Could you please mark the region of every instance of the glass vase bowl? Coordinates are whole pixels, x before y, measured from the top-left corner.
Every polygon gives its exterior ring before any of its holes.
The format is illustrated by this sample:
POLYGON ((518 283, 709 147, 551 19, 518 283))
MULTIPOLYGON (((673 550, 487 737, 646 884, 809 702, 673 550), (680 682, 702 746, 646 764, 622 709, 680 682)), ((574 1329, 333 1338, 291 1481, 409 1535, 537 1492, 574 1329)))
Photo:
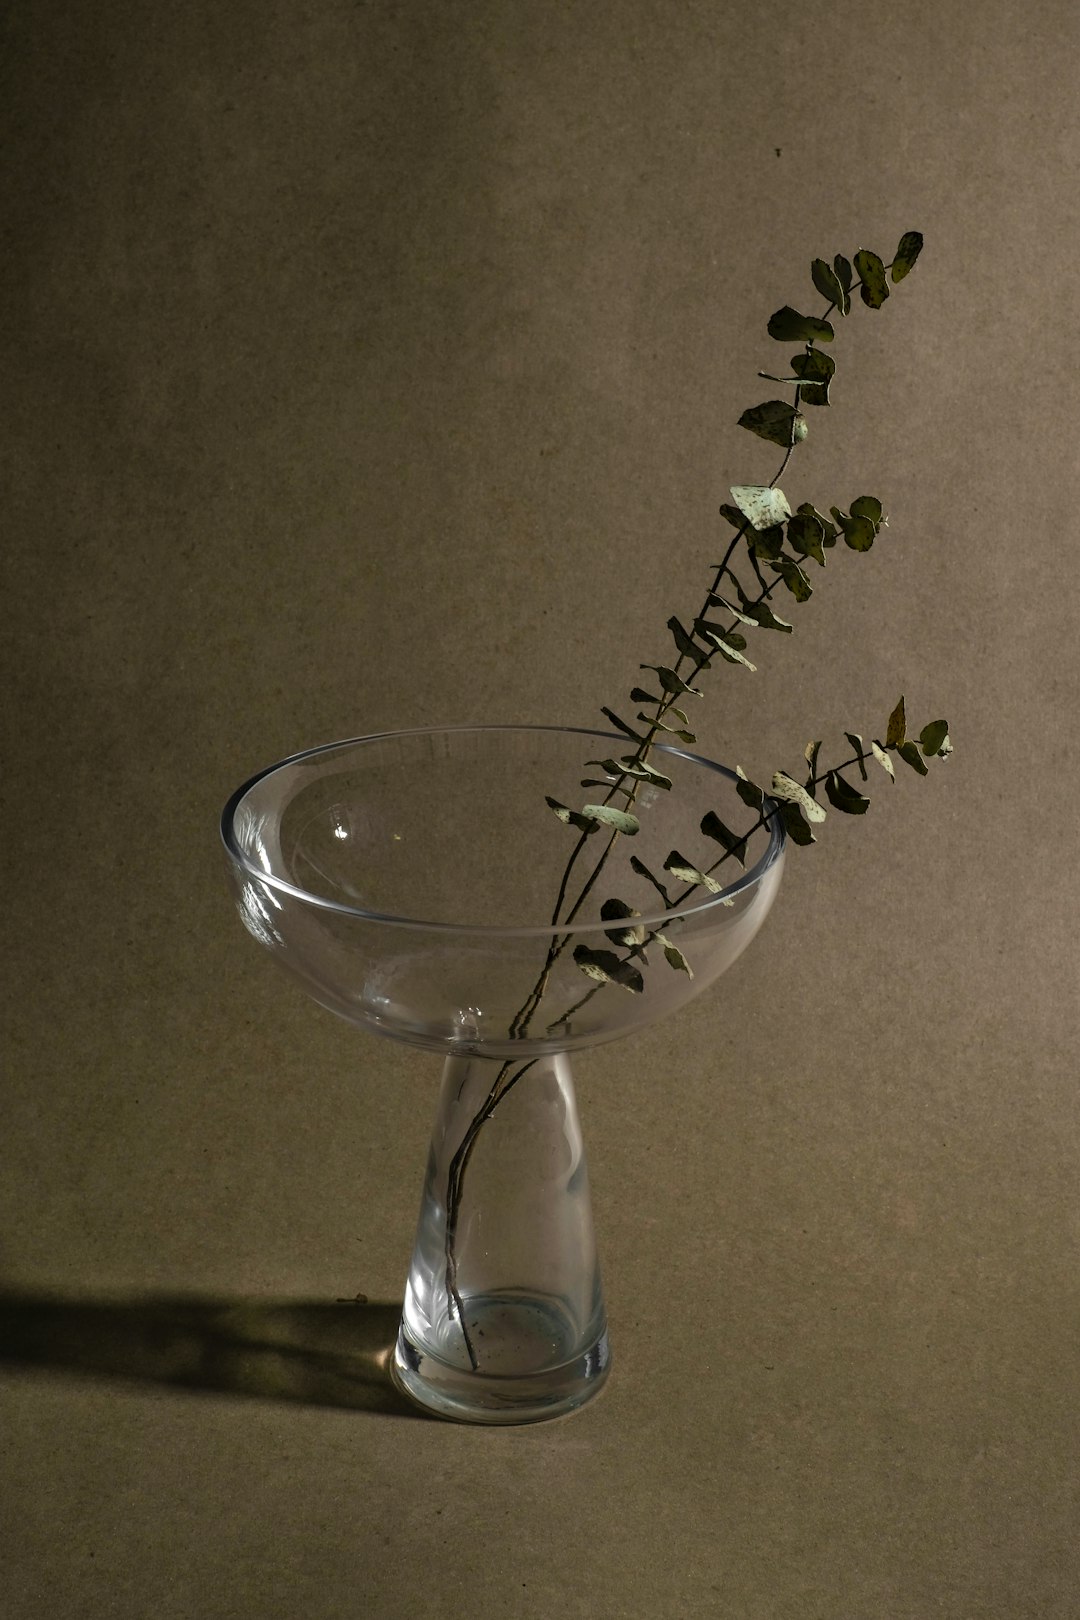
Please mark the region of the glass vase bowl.
POLYGON ((653 744, 647 780, 618 774, 627 738, 569 727, 433 727, 348 740, 301 752, 256 774, 231 796, 222 815, 222 835, 236 904, 247 931, 325 1007, 360 1027, 443 1055, 443 1076, 393 1371, 398 1386, 421 1406, 442 1416, 485 1423, 531 1422, 570 1411, 599 1390, 609 1366, 606 1320, 569 1053, 641 1030, 712 985, 758 933, 778 889, 786 844, 780 816, 769 799, 753 807, 736 773, 671 744, 653 744))

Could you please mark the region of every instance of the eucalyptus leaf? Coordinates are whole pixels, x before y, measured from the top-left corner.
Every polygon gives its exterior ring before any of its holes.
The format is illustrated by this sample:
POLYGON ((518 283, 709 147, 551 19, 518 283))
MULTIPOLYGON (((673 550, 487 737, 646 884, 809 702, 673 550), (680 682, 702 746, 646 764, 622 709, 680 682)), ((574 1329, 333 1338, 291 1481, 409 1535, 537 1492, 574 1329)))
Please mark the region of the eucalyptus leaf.
POLYGON ((604 759, 592 759, 585 761, 585 766, 595 766, 604 771, 614 778, 626 774, 623 765, 612 757, 604 759))
POLYGON ((736 766, 736 791, 743 802, 753 809, 761 809, 764 798, 764 791, 747 777, 741 766, 736 766))
POLYGON ((904 698, 903 694, 889 717, 886 734, 886 748, 897 748, 906 740, 906 715, 904 698))
POLYGON ((737 648, 731 638, 716 638, 717 647, 723 658, 730 662, 739 664, 747 668, 751 672, 756 672, 757 666, 744 656, 743 652, 737 648))
POLYGON ((855 750, 858 757, 856 763, 863 781, 868 780, 868 774, 866 770, 864 755, 865 752, 861 735, 849 732, 845 732, 846 739, 855 750))
POLYGON ((842 532, 846 544, 852 549, 859 552, 866 552, 872 547, 877 531, 876 525, 867 517, 845 514, 836 507, 831 507, 831 514, 842 532))
POLYGON ((811 797, 805 788, 784 772, 778 771, 773 776, 770 791, 773 797, 782 801, 796 804, 810 823, 819 823, 825 820, 827 813, 824 807, 811 797))
POLYGON ((798 511, 790 519, 787 526, 787 538, 793 549, 802 555, 811 557, 823 567, 826 561, 823 548, 824 538, 824 526, 815 514, 798 511))
POLYGON ((809 768, 809 775, 806 785, 808 792, 812 788, 816 775, 816 767, 821 745, 820 739, 808 743, 804 756, 809 768))
POLYGON ((649 669, 655 672, 664 690, 671 695, 678 696, 683 694, 700 695, 700 689, 693 688, 673 670, 665 666, 656 666, 648 664, 641 664, 640 668, 649 669))
POLYGON ((781 555, 784 541, 784 527, 778 524, 753 533, 747 537, 747 542, 752 555, 762 560, 773 561, 781 555))
MULTIPOLYGON (((633 923, 628 926, 605 930, 607 938, 616 944, 625 947, 642 945, 646 938, 646 929, 639 924, 633 923)), ((639 918, 641 913, 617 898, 610 898, 601 904, 600 913, 603 920, 630 919, 639 918)))
POLYGON ((900 744, 896 750, 900 757, 919 774, 924 776, 928 774, 928 770, 917 744, 912 740, 907 740, 900 744))
POLYGON ((560 820, 565 824, 569 825, 586 834, 594 832, 598 828, 595 820, 571 809, 549 796, 545 796, 546 802, 560 820))
POLYGON ((788 633, 793 633, 791 624, 776 616, 767 602, 763 600, 755 604, 750 604, 747 611, 753 618, 755 623, 762 628, 788 633))
POLYGON ((739 530, 743 529, 749 520, 746 515, 736 507, 726 503, 722 503, 719 508, 720 514, 734 527, 739 530))
POLYGON ((808 383, 801 385, 799 395, 800 403, 821 407, 830 405, 829 391, 830 383, 808 383))
POLYGON ((676 616, 672 616, 667 622, 667 627, 671 633, 679 653, 694 662, 697 667, 706 668, 711 667, 708 655, 696 645, 689 634, 676 616))
POLYGON ((639 744, 644 744, 645 738, 637 733, 610 708, 606 706, 601 706, 601 711, 614 726, 633 741, 639 744))
POLYGON ((925 756, 946 757, 951 750, 948 731, 948 724, 944 719, 929 723, 920 733, 919 742, 925 756))
POLYGON ((792 802, 780 800, 778 804, 779 813, 787 834, 797 845, 806 846, 816 841, 814 833, 798 805, 792 802))
POLYGON ((874 758, 881 766, 889 777, 895 781, 894 769, 889 755, 875 739, 871 743, 871 751, 874 758))
POLYGON ((662 944, 665 959, 671 968, 684 972, 691 980, 694 975, 685 957, 679 949, 661 935, 657 935, 658 941, 662 944))
POLYGON ((891 276, 894 283, 903 279, 913 267, 921 251, 923 244, 923 237, 920 232, 913 231, 903 234, 893 259, 891 270, 891 276))
POLYGON ((771 564, 780 574, 784 584, 797 601, 804 602, 814 593, 806 575, 794 560, 785 556, 782 556, 771 564))
POLYGON ((663 884, 652 872, 645 863, 635 855, 630 856, 630 865, 633 871, 650 883, 659 894, 664 902, 666 908, 671 909, 673 905, 673 899, 663 884))
MULTIPOLYGON (((678 738, 685 743, 692 744, 697 741, 696 734, 689 730, 669 725, 665 720, 659 718, 649 721, 649 717, 644 714, 639 714, 638 718, 658 727, 665 732, 678 738)), ((669 712, 678 712, 673 709, 669 712)))
POLYGON ((700 830, 703 835, 720 844, 740 865, 744 865, 749 834, 738 836, 728 828, 715 812, 709 810, 703 818, 700 825, 700 830))
POLYGON ((791 515, 791 509, 782 491, 772 486, 732 486, 730 492, 736 505, 755 530, 761 531, 785 522, 791 515))
POLYGON ((817 520, 823 531, 823 544, 827 550, 834 545, 840 534, 839 528, 809 502, 803 502, 796 510, 799 515, 811 516, 817 520))
POLYGON ((840 811, 847 814, 864 814, 869 806, 870 800, 850 785, 836 770, 827 772, 825 780, 826 795, 833 806, 840 811))
POLYGON ((622 834, 633 837, 640 829, 640 824, 636 817, 607 805, 591 805, 587 804, 582 807, 581 814, 605 825, 622 834))
POLYGON ((877 254, 865 249, 861 249, 854 255, 854 263, 861 282, 860 292, 863 301, 869 308, 879 309, 890 295, 884 264, 877 254))
POLYGON ((583 973, 599 983, 615 982, 633 993, 641 993, 644 988, 644 980, 638 970, 609 951, 593 950, 583 944, 574 949, 574 960, 583 973))
POLYGON ((880 501, 874 497, 864 495, 857 498, 851 505, 851 512, 853 516, 867 519, 874 524, 876 529, 883 523, 883 509, 880 501))
POLYGON ((814 342, 831 342, 834 336, 834 329, 827 320, 803 315, 790 306, 784 306, 770 317, 767 329, 770 336, 779 341, 814 342))
MULTIPOLYGON (((735 607, 724 597, 715 593, 710 593, 708 601, 710 607, 721 607, 729 613, 739 622, 748 626, 757 627, 758 621, 749 614, 735 607)), ((700 633, 697 627, 705 622, 698 620, 695 625, 695 633, 700 633)))
POLYGON ((812 261, 811 273, 814 286, 828 302, 840 308, 842 314, 847 312, 842 308, 844 301, 844 291, 832 267, 824 259, 816 258, 812 261))
POLYGON ((699 869, 677 850, 672 850, 664 862, 664 869, 680 880, 695 886, 703 886, 712 894, 720 893, 724 885, 699 869))
POLYGON ((794 406, 781 400, 769 400, 744 411, 738 420, 738 425, 754 433, 758 436, 783 448, 789 448, 797 439, 798 414, 794 406))
POLYGON ((833 262, 833 268, 843 292, 843 299, 840 308, 841 315, 847 316, 850 312, 851 304, 850 293, 853 276, 851 263, 842 255, 835 255, 833 262))
POLYGON ((791 359, 791 368, 796 377, 804 382, 827 383, 831 380, 835 372, 835 362, 832 356, 823 350, 811 349, 795 355, 791 359))
POLYGON ((672 780, 653 766, 647 760, 625 759, 620 763, 620 770, 623 774, 665 790, 670 790, 672 786, 672 780))
MULTIPOLYGON (((651 693, 640 687, 635 686, 630 693, 630 697, 632 701, 639 703, 651 704, 659 706, 662 700, 651 693)), ((642 715, 638 718, 645 718, 642 715)))

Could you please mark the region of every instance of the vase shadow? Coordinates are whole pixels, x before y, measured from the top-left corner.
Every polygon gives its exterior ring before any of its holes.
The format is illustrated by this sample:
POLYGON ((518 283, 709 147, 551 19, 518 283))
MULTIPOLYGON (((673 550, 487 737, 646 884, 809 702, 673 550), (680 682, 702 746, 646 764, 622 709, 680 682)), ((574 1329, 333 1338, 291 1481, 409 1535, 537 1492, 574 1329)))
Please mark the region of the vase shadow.
POLYGON ((73 1296, 0 1288, 0 1367, 63 1373, 181 1389, 415 1418, 424 1416, 398 1393, 390 1381, 389 1367, 401 1315, 401 1305, 387 1302, 286 1300, 173 1295, 73 1296))

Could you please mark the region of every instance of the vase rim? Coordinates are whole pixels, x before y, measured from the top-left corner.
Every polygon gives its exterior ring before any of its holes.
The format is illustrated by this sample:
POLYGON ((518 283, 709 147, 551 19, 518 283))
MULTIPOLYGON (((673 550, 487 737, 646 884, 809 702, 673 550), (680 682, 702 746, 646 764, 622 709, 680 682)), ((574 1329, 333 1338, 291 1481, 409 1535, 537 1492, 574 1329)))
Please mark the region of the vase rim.
MULTIPOLYGON (((229 796, 220 817, 220 834, 228 859, 253 880, 316 909, 362 921, 433 933, 512 938, 593 935, 612 925, 598 920, 560 924, 511 925, 433 921, 398 915, 317 895, 259 866, 241 848, 235 836, 235 812, 250 790, 277 772, 337 750, 406 738, 485 733, 577 735, 588 739, 626 743, 627 738, 618 732, 580 726, 515 723, 467 724, 432 725, 391 730, 332 741, 295 752, 252 774, 229 796)), ((741 892, 756 885, 781 859, 788 841, 777 801, 765 794, 764 802, 776 811, 765 822, 768 844, 756 862, 727 887, 695 904, 642 914, 633 921, 644 928, 661 928, 668 922, 702 915, 724 906, 741 892)), ((655 752, 690 762, 734 782, 740 780, 736 771, 686 748, 659 741, 652 744, 655 752)))

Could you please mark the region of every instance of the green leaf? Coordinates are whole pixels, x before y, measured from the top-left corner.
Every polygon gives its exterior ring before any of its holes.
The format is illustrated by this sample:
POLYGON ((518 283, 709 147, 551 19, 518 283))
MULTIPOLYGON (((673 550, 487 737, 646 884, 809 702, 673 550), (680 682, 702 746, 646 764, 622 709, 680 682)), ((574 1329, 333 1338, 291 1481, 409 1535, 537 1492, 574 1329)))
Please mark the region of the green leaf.
POLYGON ((623 961, 612 952, 603 950, 593 950, 583 944, 574 948, 574 959, 581 971, 594 980, 601 983, 614 982, 635 993, 641 993, 644 988, 644 981, 640 972, 628 963, 623 961))
POLYGON ((664 862, 664 869, 681 881, 697 886, 703 886, 712 894, 720 893, 724 885, 699 869, 677 850, 672 850, 664 862))
POLYGON ((784 306, 770 317, 767 329, 770 336, 779 341, 814 342, 831 342, 834 336, 834 330, 828 321, 803 315, 790 306, 784 306))
POLYGON ((734 527, 740 530, 744 528, 749 520, 746 515, 736 507, 726 503, 722 503, 719 508, 720 514, 734 527))
POLYGON ((874 497, 865 495, 857 498, 851 505, 851 512, 853 516, 867 519, 877 528, 883 523, 883 511, 881 502, 874 497))
MULTIPOLYGON (((604 931, 607 938, 616 944, 625 947, 642 945, 646 938, 646 929, 639 924, 604 931)), ((604 921, 639 918, 641 913, 617 898, 612 898, 604 901, 600 909, 601 916, 604 921)))
POLYGON ((782 556, 771 564, 780 574, 785 585, 798 602, 805 602, 814 593, 806 575, 794 560, 785 556, 782 556))
POLYGON ((711 668, 709 656, 703 649, 697 647, 689 634, 676 616, 672 616, 667 622, 667 627, 671 633, 680 654, 689 659, 699 668, 711 668))
POLYGON ((830 354, 817 348, 797 354, 791 358, 791 370, 800 380, 809 383, 829 383, 835 372, 835 362, 830 354))
POLYGON ((797 804, 809 822, 816 823, 823 822, 827 814, 825 808, 812 798, 805 788, 784 772, 778 771, 773 776, 770 792, 773 797, 782 801, 797 804))
POLYGON ((747 543, 752 555, 760 559, 772 561, 779 557, 783 549, 784 529, 782 525, 778 524, 762 530, 752 532, 747 538, 747 543))
POLYGON ((606 706, 601 706, 601 711, 612 724, 625 735, 638 744, 644 744, 645 738, 637 733, 612 710, 606 706))
POLYGON ((877 741, 873 740, 871 744, 871 751, 874 758, 881 766, 889 777, 895 781, 894 769, 890 757, 877 741))
POLYGON ((904 698, 903 694, 889 717, 886 734, 886 748, 896 748, 906 740, 906 715, 904 698))
POLYGON ((746 666, 752 672, 756 672, 756 666, 745 657, 741 649, 746 646, 745 639, 733 632, 724 632, 717 629, 703 627, 702 633, 714 643, 721 655, 728 661, 746 666))
POLYGON ((759 486, 732 486, 730 492, 737 507, 755 530, 761 531, 782 523, 792 514, 784 494, 778 488, 759 486))
POLYGON ((903 279, 913 267, 921 251, 923 244, 923 237, 920 232, 913 231, 903 234, 893 259, 891 270, 891 276, 894 283, 903 279))
POLYGON ((546 802, 556 815, 563 823, 574 827, 578 830, 587 834, 595 831, 597 825, 595 820, 571 809, 549 796, 545 796, 546 802))
POLYGON ((582 806, 581 814, 628 836, 636 834, 640 828, 640 824, 636 817, 607 805, 586 805, 582 806))
POLYGON ((824 259, 816 258, 812 261, 811 273, 814 286, 827 302, 840 308, 842 314, 847 312, 843 309, 844 299, 844 291, 832 267, 824 259))
POLYGON ((625 759, 621 762, 620 770, 628 776, 665 790, 670 790, 672 786, 672 780, 654 767, 644 759, 632 761, 625 759))
POLYGON ((807 791, 811 791, 814 781, 818 757, 821 746, 821 740, 808 742, 804 755, 809 768, 808 778, 806 784, 807 791))
POLYGON ((823 548, 824 536, 824 526, 815 514, 798 511, 790 519, 787 526, 787 537, 793 549, 801 555, 811 557, 823 567, 826 561, 823 548))
POLYGON ((822 384, 809 383, 801 385, 799 397, 801 404, 817 406, 826 406, 830 405, 829 390, 830 386, 827 382, 822 384))
POLYGON ((845 514, 836 507, 831 507, 831 514, 842 532, 846 543, 850 548, 859 552, 866 552, 872 547, 877 531, 875 524, 867 517, 845 514))
POLYGON ((663 948, 665 959, 672 968, 684 972, 691 980, 694 975, 686 959, 680 950, 675 946, 661 933, 657 933, 655 937, 663 948))
POLYGON ((946 757, 952 750, 948 732, 948 723, 944 720, 937 720, 924 727, 918 739, 924 756, 946 757))
POLYGON ((850 291, 852 283, 852 267, 849 261, 842 255, 835 255, 833 265, 835 273, 844 293, 844 299, 841 308, 841 313, 846 316, 850 311, 850 291))
POLYGON ((791 624, 776 616, 766 600, 758 603, 747 603, 746 612, 759 627, 789 633, 793 632, 791 624))
POLYGON ((763 790, 747 777, 741 766, 736 766, 736 791, 743 802, 753 809, 760 809, 763 803, 764 795, 763 790))
POLYGON ((868 250, 861 249, 855 254, 854 263, 861 282, 860 292, 863 301, 869 308, 879 309, 889 296, 889 288, 883 263, 878 255, 868 250))
POLYGON ((858 756, 856 763, 863 781, 868 779, 864 758, 862 757, 865 752, 861 736, 850 732, 845 732, 845 737, 855 750, 858 756))
MULTIPOLYGON (((631 700, 638 703, 644 703, 658 705, 663 701, 649 692, 640 687, 635 686, 630 693, 631 700)), ((640 715, 639 718, 645 718, 640 715)))
MULTIPOLYGON (((683 694, 700 695, 700 690, 692 687, 671 669, 665 666, 655 666, 643 663, 639 668, 654 670, 664 690, 671 695, 678 696, 683 694)), ((636 737, 637 742, 643 740, 636 737)))
MULTIPOLYGON (((757 627, 757 620, 736 607, 724 597, 715 593, 710 593, 708 600, 708 607, 719 607, 731 614, 738 622, 748 626, 757 627)), ((702 634, 701 627, 706 625, 706 621, 698 619, 695 623, 695 634, 702 634)), ((707 628, 715 628, 713 625, 707 628)))
POLYGON ((745 865, 745 858, 749 834, 740 837, 731 831, 715 812, 708 811, 700 823, 700 830, 703 835, 718 843, 741 865, 745 865))
POLYGON ((780 816, 788 835, 796 845, 805 846, 817 842, 812 829, 797 804, 786 801, 779 801, 780 816))
POLYGON ((799 419, 795 406, 780 400, 770 400, 744 411, 738 420, 738 425, 754 433, 758 436, 787 449, 798 439, 797 427, 799 419))
POLYGON ((831 771, 826 774, 825 784, 826 794, 831 804, 838 810, 847 814, 864 814, 869 806, 870 800, 855 789, 836 771, 831 771))
MULTIPOLYGON (((696 734, 689 730, 669 725, 664 719, 655 719, 650 721, 648 716, 639 713, 638 718, 656 726, 661 730, 678 738, 685 743, 692 744, 697 741, 696 734)), ((680 713, 673 708, 670 712, 680 713)))
POLYGON ((920 753, 917 744, 912 740, 908 740, 899 745, 897 752, 901 758, 919 774, 924 776, 928 774, 928 770, 920 753))
POLYGON ((835 544, 840 532, 839 528, 835 525, 809 502, 803 502, 797 509, 798 515, 813 516, 821 526, 824 535, 823 544, 828 549, 835 544))
POLYGON ((666 888, 637 856, 633 855, 630 858, 630 865, 633 871, 648 881, 659 894, 667 908, 672 909, 674 902, 666 888))

